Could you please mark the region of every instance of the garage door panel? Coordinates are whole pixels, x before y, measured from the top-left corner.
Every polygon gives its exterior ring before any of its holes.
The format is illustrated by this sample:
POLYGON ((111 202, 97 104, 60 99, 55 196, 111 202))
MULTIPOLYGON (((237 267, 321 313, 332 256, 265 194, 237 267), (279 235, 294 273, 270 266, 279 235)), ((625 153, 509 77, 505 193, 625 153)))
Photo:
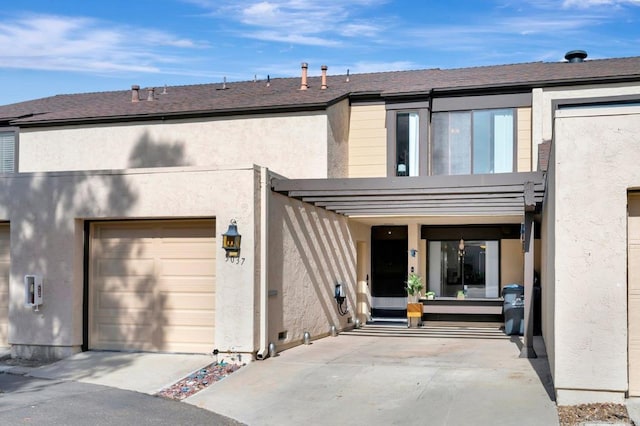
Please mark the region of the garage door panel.
POLYGON ((215 309, 215 299, 212 295, 204 293, 162 293, 160 296, 163 309, 174 310, 187 310, 191 309, 198 310, 211 310, 215 309))
POLYGON ((154 327, 152 324, 147 325, 139 324, 104 324, 99 327, 100 334, 104 343, 111 342, 117 342, 119 341, 134 344, 139 347, 143 343, 147 341, 149 336, 153 335, 154 327), (123 335, 128 337, 126 339, 122 339, 123 335))
POLYGON ((157 281, 154 277, 143 276, 139 277, 126 277, 126 280, 121 277, 102 277, 94 284, 92 288, 99 292, 128 292, 133 293, 148 292, 152 292, 157 281))
POLYGON ((215 279, 215 276, 203 276, 201 277, 189 277, 183 279, 179 277, 163 277, 159 278, 156 288, 162 292, 175 292, 186 293, 191 292, 207 294, 213 297, 214 293, 211 288, 211 284, 212 279, 215 279))
POLYGON ((211 277, 215 276, 215 262, 211 259, 163 259, 160 268, 160 276, 178 276, 182 277, 199 276, 204 276, 211 277))
POLYGON ((92 267, 90 289, 92 302, 90 347, 97 349, 166 351, 173 352, 209 352, 214 348, 215 312, 215 261, 217 246, 215 236, 215 220, 196 220, 192 221, 148 221, 93 224, 92 233, 92 267))
POLYGON ((191 226, 187 229, 179 224, 165 223, 161 228, 161 238, 168 238, 178 242, 190 239, 207 239, 213 241, 215 240, 215 222, 211 221, 191 221, 191 226))
POLYGON ((215 332, 214 327, 198 327, 176 326, 169 326, 165 327, 165 335, 167 340, 176 343, 188 344, 198 340, 201 334, 213 336, 214 332, 215 332))
POLYGON ((96 306, 97 310, 108 309, 117 309, 121 310, 140 309, 152 309, 154 297, 153 293, 147 292, 143 293, 121 292, 102 292, 97 295, 98 298, 96 306))
POLYGON ((173 245, 167 244, 163 244, 155 248, 155 252, 160 258, 167 259, 209 259, 216 258, 211 256, 212 249, 215 249, 214 244, 190 244, 187 243, 183 244, 177 244, 173 245))
POLYGON ((202 311, 173 310, 166 317, 162 319, 165 325, 170 326, 177 326, 213 328, 215 324, 215 312, 210 310, 202 311))
POLYGON ((98 277, 106 277, 110 276, 121 277, 152 276, 154 275, 155 259, 143 258, 137 259, 127 258, 125 259, 121 258, 119 259, 103 259, 98 262, 96 273, 98 277))

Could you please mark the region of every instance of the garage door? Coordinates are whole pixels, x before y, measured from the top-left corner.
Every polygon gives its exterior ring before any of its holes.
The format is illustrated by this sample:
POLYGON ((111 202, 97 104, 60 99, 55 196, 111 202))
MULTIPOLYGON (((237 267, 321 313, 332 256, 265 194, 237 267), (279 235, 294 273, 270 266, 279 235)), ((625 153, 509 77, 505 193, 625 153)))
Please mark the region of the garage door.
POLYGON ((9 295, 9 271, 10 263, 9 226, 6 224, 0 224, 0 346, 7 346, 8 332, 8 317, 9 295))
POLYGON ((148 221, 96 223, 92 224, 91 235, 89 342, 89 349, 158 351, 167 352, 210 353, 214 347, 215 311, 215 257, 216 253, 215 220, 194 220, 190 221, 148 221))
POLYGON ((628 336, 629 340, 628 344, 629 356, 629 396, 640 396, 640 194, 630 193, 628 203, 628 311, 629 331, 628 336))

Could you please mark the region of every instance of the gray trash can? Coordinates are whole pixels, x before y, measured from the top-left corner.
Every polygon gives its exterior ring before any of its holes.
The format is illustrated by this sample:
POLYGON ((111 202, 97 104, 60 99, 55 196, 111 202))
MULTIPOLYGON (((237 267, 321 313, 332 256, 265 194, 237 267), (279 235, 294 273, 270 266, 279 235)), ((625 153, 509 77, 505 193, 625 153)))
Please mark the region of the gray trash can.
POLYGON ((510 335, 524 335, 524 288, 522 285, 514 284, 509 284, 503 288, 502 294, 504 299, 503 305, 504 327, 505 334, 510 335))

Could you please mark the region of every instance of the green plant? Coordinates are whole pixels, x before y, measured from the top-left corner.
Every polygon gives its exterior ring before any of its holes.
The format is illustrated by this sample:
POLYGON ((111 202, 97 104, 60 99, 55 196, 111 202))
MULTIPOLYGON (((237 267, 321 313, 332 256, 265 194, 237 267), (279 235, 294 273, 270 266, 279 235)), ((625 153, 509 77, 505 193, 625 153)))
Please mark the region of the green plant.
POLYGON ((414 296, 419 295, 423 288, 422 278, 418 275, 414 273, 410 273, 407 281, 406 282, 407 286, 405 288, 410 296, 414 296))

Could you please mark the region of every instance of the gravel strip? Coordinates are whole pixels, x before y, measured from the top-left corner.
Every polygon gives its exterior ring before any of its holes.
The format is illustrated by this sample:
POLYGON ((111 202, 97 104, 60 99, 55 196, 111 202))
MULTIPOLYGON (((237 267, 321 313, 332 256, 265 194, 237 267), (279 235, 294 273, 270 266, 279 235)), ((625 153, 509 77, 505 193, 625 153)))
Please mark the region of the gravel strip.
POLYGON ((559 421, 561 426, 577 426, 593 424, 630 425, 634 425, 628 414, 625 404, 603 403, 594 403, 592 404, 586 404, 570 406, 559 406, 558 411, 559 421))
POLYGON ((240 368, 242 365, 226 363, 224 361, 220 363, 213 363, 206 367, 200 369, 174 384, 163 389, 155 395, 157 396, 177 400, 182 400, 196 393, 214 383, 221 380, 240 368))

